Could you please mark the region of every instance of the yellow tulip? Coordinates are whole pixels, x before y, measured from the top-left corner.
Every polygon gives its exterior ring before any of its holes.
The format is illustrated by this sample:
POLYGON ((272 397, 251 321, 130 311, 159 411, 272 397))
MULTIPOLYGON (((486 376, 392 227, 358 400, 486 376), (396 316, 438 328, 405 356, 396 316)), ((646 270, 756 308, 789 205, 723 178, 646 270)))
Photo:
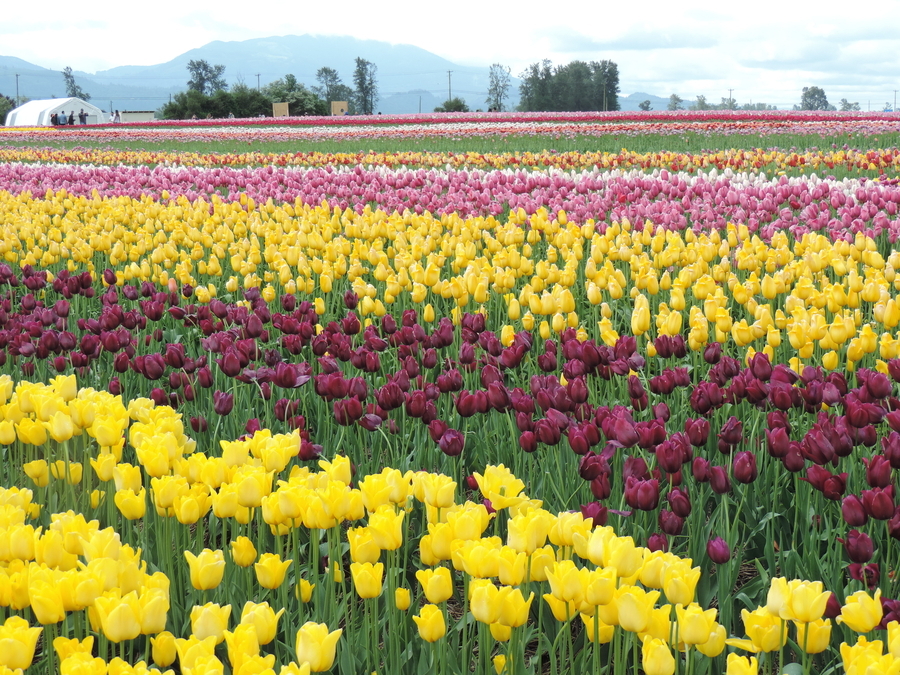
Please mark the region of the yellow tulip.
POLYGON ((384 566, 381 562, 374 564, 370 563, 362 563, 352 562, 350 567, 354 585, 359 596, 363 599, 375 598, 379 596, 382 589, 384 566))
POLYGON ((216 588, 221 582, 224 575, 225 568, 224 553, 220 550, 204 549, 198 556, 189 551, 185 551, 184 555, 189 565, 191 582, 193 587, 198 590, 210 590, 216 588))
POLYGON ((267 601, 259 604, 247 600, 241 614, 240 624, 252 625, 255 629, 257 638, 260 645, 265 645, 270 643, 276 637, 278 621, 285 611, 284 607, 276 613, 269 605, 267 601))
POLYGON ((45 625, 59 623, 65 619, 66 613, 59 583, 35 580, 35 573, 31 574, 28 590, 32 609, 38 622, 45 625))
POLYGON ((129 520, 137 520, 143 518, 146 512, 146 501, 144 488, 137 493, 129 489, 116 492, 114 498, 115 504, 124 517, 129 520))
POLYGON ((53 477, 58 480, 65 480, 73 485, 79 484, 81 482, 83 470, 82 464, 77 462, 67 462, 63 460, 59 460, 50 464, 50 472, 53 477))
POLYGON ((49 479, 50 475, 49 466, 46 460, 40 459, 23 464, 23 469, 26 475, 34 482, 37 487, 46 487, 49 483, 49 479))
POLYGON ((268 589, 277 589, 283 582, 287 571, 293 560, 282 561, 279 555, 270 553, 264 553, 254 567, 260 585, 268 589))
POLYGON ((675 607, 678 621, 679 637, 686 645, 694 645, 706 643, 710 638, 716 626, 716 609, 703 610, 697 603, 692 603, 686 607, 679 604, 675 607))
POLYGON ((611 642, 614 634, 614 626, 605 624, 597 617, 582 613, 580 616, 585 628, 585 633, 591 643, 598 642, 603 645, 611 642))
POLYGON ((231 612, 231 605, 222 606, 212 603, 206 603, 205 605, 192 607, 190 615, 192 634, 201 640, 208 637, 215 637, 215 644, 219 644, 224 641, 231 612))
POLYGON ((512 629, 508 626, 499 623, 490 624, 489 629, 493 639, 498 642, 507 642, 510 640, 512 633, 512 629))
POLYGON ((760 651, 768 652, 775 651, 783 647, 787 639, 786 631, 782 630, 782 620, 776 615, 769 612, 764 606, 752 612, 745 609, 741 612, 746 633, 755 648, 760 651))
POLYGON ((469 592, 469 609, 476 620, 485 624, 489 624, 497 622, 500 612, 500 602, 499 589, 488 579, 476 579, 470 583, 469 592))
POLYGON ((434 604, 426 604, 421 609, 418 615, 413 615, 413 620, 417 625, 419 634, 422 639, 428 642, 435 642, 443 637, 446 633, 446 625, 443 614, 439 608, 434 604))
POLYGON ((233 562, 241 567, 248 567, 254 563, 257 556, 257 552, 251 540, 243 535, 231 541, 231 550, 233 562))
POLYGON ((756 657, 743 657, 733 653, 728 655, 726 665, 726 675, 757 675, 758 671, 758 661, 756 657))
POLYGON ((650 622, 651 612, 660 595, 660 591, 652 591, 648 592, 639 587, 633 586, 624 586, 618 590, 613 601, 616 605, 619 623, 622 628, 628 631, 638 633, 644 631, 650 622))
POLYGON ((701 569, 697 567, 691 568, 687 562, 679 561, 667 566, 663 574, 663 582, 662 589, 670 603, 675 604, 687 605, 693 602, 695 598, 695 590, 701 574, 701 569))
POLYGON ((498 622, 503 625, 513 628, 524 625, 527 621, 530 608, 534 595, 532 592, 526 601, 519 588, 504 587, 500 589, 499 596, 500 609, 499 611, 498 622))
POLYGON ((53 647, 60 661, 63 661, 70 656, 77 653, 91 655, 94 642, 93 636, 89 636, 80 641, 76 638, 71 639, 63 637, 58 637, 53 640, 53 647))
POLYGON ((104 635, 112 642, 116 643, 134 638, 141 634, 141 607, 136 592, 131 592, 123 596, 117 592, 109 592, 95 599, 94 604, 104 635))
POLYGON ((811 622, 805 623, 794 621, 797 632, 797 643, 807 654, 817 654, 822 652, 829 647, 831 637, 832 625, 830 619, 818 619, 811 622))
POLYGON ((423 501, 428 505, 434 508, 448 508, 454 504, 454 496, 457 483, 449 477, 442 474, 426 474, 418 479, 423 489, 423 501))
POLYGON ((0 627, 0 665, 10 669, 28 669, 32 663, 37 642, 43 629, 36 627, 30 627, 27 621, 17 616, 11 616, 0 627))
POLYGON ((670 649, 664 640, 649 637, 644 639, 642 649, 642 664, 645 675, 672 675, 675 671, 675 659, 670 649))
POLYGON ((439 567, 435 569, 422 570, 416 571, 416 577, 420 584, 423 592, 429 603, 438 604, 447 600, 452 596, 453 588, 452 578, 449 569, 445 567, 439 567))
POLYGON ((176 641, 174 635, 166 630, 151 638, 152 656, 153 661, 158 667, 165 668, 172 664, 176 657, 176 641))
POLYGON ((338 629, 329 633, 327 625, 308 622, 298 630, 296 641, 296 648, 297 658, 300 663, 308 663, 312 672, 321 672, 329 670, 332 666, 335 659, 337 643, 342 633, 342 629, 338 629))
POLYGON ((356 562, 366 562, 373 563, 379 561, 381 550, 376 543, 372 532, 366 527, 360 527, 358 528, 350 528, 346 531, 349 544, 351 561, 356 562))
POLYGON ((398 610, 405 611, 409 608, 411 602, 410 589, 399 587, 395 589, 394 603, 398 610))
POLYGON ((844 623, 857 633, 867 633, 880 623, 883 615, 883 610, 880 602, 881 590, 876 588, 874 599, 864 591, 859 591, 848 597, 837 620, 838 623, 844 623))
POLYGON ((75 433, 74 425, 71 417, 67 414, 61 411, 57 411, 50 419, 48 423, 48 430, 50 435, 56 442, 61 443, 67 441, 73 437, 75 433))
POLYGON ((697 650, 709 658, 713 658, 722 653, 726 645, 727 634, 725 628, 720 624, 716 624, 708 640, 704 643, 696 645, 697 650))
POLYGON ((152 635, 162 632, 165 628, 167 620, 167 614, 170 607, 168 588, 144 588, 139 596, 139 600, 141 608, 141 635, 152 635))
POLYGON ((403 537, 402 523, 405 515, 405 511, 396 512, 390 504, 383 504, 370 516, 368 529, 371 533, 376 544, 381 550, 396 550, 402 545, 403 537))
POLYGON ((304 603, 309 603, 312 597, 312 593, 316 585, 304 579, 300 579, 295 588, 295 596, 304 603))

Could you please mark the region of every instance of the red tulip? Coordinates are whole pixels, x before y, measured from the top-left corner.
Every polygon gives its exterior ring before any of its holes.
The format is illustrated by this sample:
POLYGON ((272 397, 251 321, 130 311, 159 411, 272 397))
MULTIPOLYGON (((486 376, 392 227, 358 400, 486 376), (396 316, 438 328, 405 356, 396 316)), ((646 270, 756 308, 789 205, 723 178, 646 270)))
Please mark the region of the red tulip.
POLYGON ((707 546, 707 555, 715 564, 723 564, 728 562, 731 558, 731 553, 730 548, 727 542, 719 537, 716 537, 708 541, 707 546))
POLYGON ((872 558, 874 550, 871 538, 866 534, 854 529, 848 533, 847 539, 838 538, 837 540, 844 545, 846 551, 851 561, 857 563, 867 563, 872 558))

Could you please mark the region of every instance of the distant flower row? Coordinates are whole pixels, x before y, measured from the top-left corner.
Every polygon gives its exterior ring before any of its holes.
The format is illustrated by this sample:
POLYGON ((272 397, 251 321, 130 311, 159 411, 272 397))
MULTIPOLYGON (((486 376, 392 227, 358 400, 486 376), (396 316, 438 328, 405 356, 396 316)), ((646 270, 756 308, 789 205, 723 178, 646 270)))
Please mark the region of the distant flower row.
MULTIPOLYGON (((0 147, 0 163, 35 162, 107 165, 157 165, 195 167, 240 167, 269 165, 283 167, 339 167, 374 166, 392 168, 412 167, 474 169, 549 169, 574 170, 595 169, 695 171, 713 169, 719 170, 780 172, 809 170, 826 174, 834 171, 888 173, 900 172, 900 150, 863 150, 846 148, 829 150, 785 151, 759 148, 693 152, 640 152, 625 150, 618 152, 557 152, 553 151, 493 153, 425 151, 324 153, 320 152, 277 153, 270 152, 215 153, 77 148, 73 149, 0 147)), ((4 170, 15 172, 23 170, 13 167, 4 170)))
POLYGON ((779 112, 762 113, 710 111, 694 112, 677 111, 669 113, 529 113, 392 116, 261 118, 223 120, 163 120, 128 124, 67 127, 9 128, 0 129, 0 138, 9 142, 32 141, 37 137, 57 138, 62 134, 70 140, 119 140, 159 142, 173 140, 210 141, 262 141, 421 138, 466 138, 484 136, 539 136, 564 137, 608 135, 634 137, 650 134, 749 135, 770 136, 774 134, 810 135, 876 135, 900 131, 900 120, 892 113, 866 114, 779 112))
MULTIPOLYGON (((515 211, 523 224, 536 213, 564 211, 578 224, 613 222, 652 223, 672 230, 723 231, 729 223, 744 225, 767 240, 783 229, 798 239, 810 231, 827 233, 832 240, 852 238, 858 232, 874 238, 886 233, 893 243, 900 232, 896 218, 900 202, 900 187, 893 181, 872 181, 865 179, 824 180, 813 176, 770 180, 761 175, 712 171, 693 174, 663 170, 650 175, 637 171, 562 171, 397 169, 356 167, 294 168, 279 167, 233 168, 63 165, 0 163, 0 190, 10 193, 13 202, 63 190, 70 197, 178 200, 231 201, 317 205, 327 202, 330 207, 362 213, 367 207, 389 213, 456 214, 462 218, 500 216, 515 211)), ((0 191, 0 207, 5 202, 0 191)))

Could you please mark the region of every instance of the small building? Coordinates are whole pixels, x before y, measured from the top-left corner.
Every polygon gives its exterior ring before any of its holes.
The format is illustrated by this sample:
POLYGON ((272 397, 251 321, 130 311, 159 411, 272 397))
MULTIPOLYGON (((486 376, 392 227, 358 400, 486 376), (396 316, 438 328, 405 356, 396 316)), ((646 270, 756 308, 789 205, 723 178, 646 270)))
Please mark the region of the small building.
POLYGON ((80 98, 70 97, 68 98, 45 99, 29 101, 13 109, 7 114, 5 122, 6 126, 51 126, 51 114, 65 112, 67 116, 72 110, 75 114, 77 124, 79 111, 83 109, 87 115, 87 124, 102 124, 108 122, 108 117, 100 108, 80 98))

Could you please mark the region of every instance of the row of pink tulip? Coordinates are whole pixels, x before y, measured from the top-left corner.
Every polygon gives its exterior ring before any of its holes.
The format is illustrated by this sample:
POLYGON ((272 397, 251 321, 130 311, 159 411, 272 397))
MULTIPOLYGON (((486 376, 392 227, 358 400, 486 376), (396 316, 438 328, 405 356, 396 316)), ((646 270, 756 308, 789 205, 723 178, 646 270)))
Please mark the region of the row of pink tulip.
POLYGON ((898 124, 894 119, 820 118, 729 119, 675 118, 666 120, 638 119, 580 120, 558 119, 453 119, 436 123, 432 120, 409 121, 391 117, 392 123, 360 117, 353 124, 336 124, 333 118, 315 118, 286 118, 290 123, 265 117, 265 125, 250 120, 204 120, 203 124, 193 121, 164 121, 124 125, 63 128, 48 127, 39 129, 8 128, 0 130, 0 139, 9 142, 64 135, 69 140, 92 141, 228 141, 271 142, 297 140, 320 141, 380 139, 414 139, 531 136, 553 137, 602 136, 640 137, 649 134, 676 136, 688 134, 766 136, 778 134, 803 135, 834 135, 861 134, 872 136, 898 132, 898 124))
POLYGON ((833 238, 851 238, 860 232, 874 238, 886 232, 893 243, 900 232, 897 217, 900 189, 896 182, 860 179, 824 180, 813 176, 770 180, 761 175, 710 172, 692 175, 662 171, 647 175, 640 172, 530 172, 509 170, 487 171, 402 170, 351 168, 223 168, 17 164, 0 164, 0 189, 15 194, 65 190, 70 196, 113 196, 202 199, 222 193, 228 201, 246 197, 260 203, 267 201, 313 204, 328 202, 331 206, 361 212, 369 204, 388 212, 456 213, 462 216, 498 216, 506 210, 522 210, 527 218, 542 208, 554 213, 563 209, 574 222, 650 221, 671 229, 723 230, 728 223, 743 224, 766 239, 783 229, 798 239, 811 230, 826 233, 833 238))
POLYGON ((581 123, 594 122, 667 122, 676 121, 699 122, 719 120, 738 121, 778 121, 789 122, 850 121, 854 122, 879 120, 897 121, 896 113, 874 112, 793 111, 786 110, 764 111, 716 110, 695 111, 681 110, 677 111, 618 111, 524 112, 472 113, 427 113, 392 115, 318 116, 271 118, 261 118, 182 120, 157 120, 125 123, 116 127, 163 126, 176 127, 227 126, 265 126, 275 124, 285 126, 360 125, 417 124, 421 123, 436 124, 461 122, 541 122, 548 121, 581 123))

